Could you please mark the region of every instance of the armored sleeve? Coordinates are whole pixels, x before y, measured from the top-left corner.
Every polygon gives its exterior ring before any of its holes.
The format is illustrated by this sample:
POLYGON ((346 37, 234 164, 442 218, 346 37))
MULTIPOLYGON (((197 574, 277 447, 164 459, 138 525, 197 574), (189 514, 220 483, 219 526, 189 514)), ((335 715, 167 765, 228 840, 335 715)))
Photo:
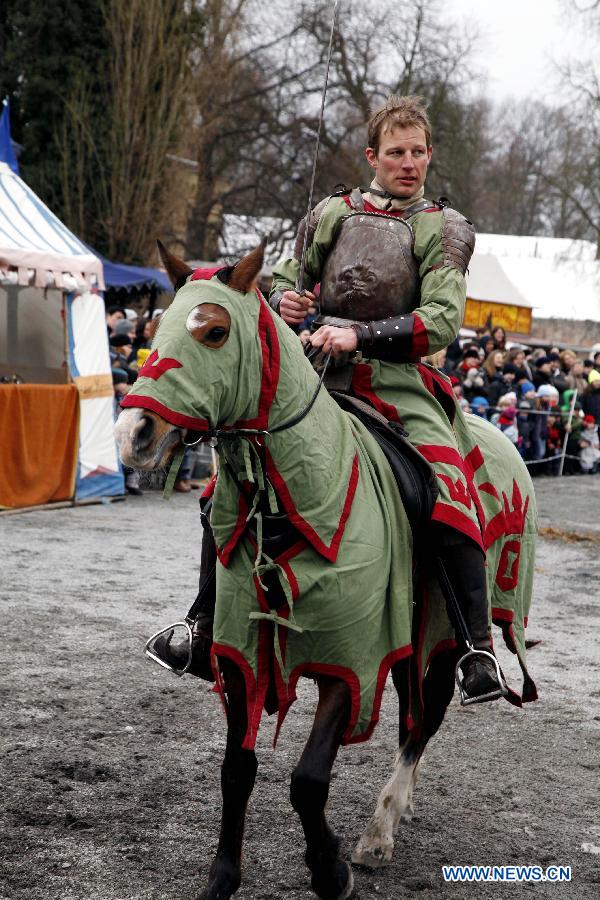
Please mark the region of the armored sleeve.
MULTIPOLYGON (((321 271, 339 223, 348 212, 348 208, 341 197, 327 197, 314 207, 309 217, 304 272, 304 288, 311 290, 320 280, 321 271)), ((299 224, 293 253, 291 257, 284 258, 277 263, 273 270, 273 280, 269 301, 272 307, 277 311, 283 293, 288 290, 295 290, 300 267, 306 220, 306 216, 299 224)))
POLYGON ((445 348, 455 339, 463 322, 466 294, 465 273, 474 248, 475 234, 472 224, 454 210, 446 208, 440 211, 418 213, 411 222, 415 236, 414 252, 419 264, 421 283, 420 305, 414 313, 375 322, 358 323, 353 326, 358 335, 358 348, 368 357, 390 361, 414 361, 445 348))

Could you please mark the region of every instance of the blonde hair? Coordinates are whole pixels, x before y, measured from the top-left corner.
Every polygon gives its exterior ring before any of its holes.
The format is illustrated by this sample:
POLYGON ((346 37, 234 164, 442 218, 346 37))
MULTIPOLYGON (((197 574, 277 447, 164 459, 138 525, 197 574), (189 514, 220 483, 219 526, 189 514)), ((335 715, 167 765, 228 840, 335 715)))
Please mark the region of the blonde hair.
POLYGON ((482 367, 486 372, 489 377, 492 378, 497 374, 497 371, 493 361, 498 352, 502 357, 504 363, 505 357, 505 352, 496 348, 489 353, 482 367))
POLYGON ((399 96, 392 93, 387 99, 385 105, 373 112, 368 123, 368 146, 378 153, 381 134, 396 127, 404 128, 408 126, 416 126, 422 128, 425 133, 427 147, 431 146, 431 124, 427 113, 424 98, 415 95, 399 96))

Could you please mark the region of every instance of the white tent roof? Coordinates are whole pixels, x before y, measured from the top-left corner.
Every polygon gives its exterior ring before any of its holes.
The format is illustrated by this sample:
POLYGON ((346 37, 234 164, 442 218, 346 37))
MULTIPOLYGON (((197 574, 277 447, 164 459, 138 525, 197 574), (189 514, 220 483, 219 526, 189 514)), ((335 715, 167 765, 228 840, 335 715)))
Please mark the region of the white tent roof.
POLYGON ((509 278, 504 269, 501 260, 491 253, 485 253, 475 252, 469 264, 467 276, 467 296, 477 300, 494 302, 531 308, 533 304, 521 292, 513 281, 509 278))
POLYGON ((595 259, 596 248, 593 242, 544 237, 477 234, 476 249, 471 261, 467 284, 468 295, 474 298, 533 307, 535 317, 600 321, 600 261, 595 259), (504 294, 522 299, 504 300, 504 294), (489 296, 494 290, 497 296, 489 296))
POLYGON ((33 270, 34 284, 38 287, 45 287, 52 283, 59 287, 72 287, 71 279, 89 285, 94 281, 98 288, 104 289, 104 284, 102 263, 45 205, 29 187, 6 164, 0 162, 0 269, 8 279, 8 269, 14 266, 17 270, 17 284, 30 285, 33 270))

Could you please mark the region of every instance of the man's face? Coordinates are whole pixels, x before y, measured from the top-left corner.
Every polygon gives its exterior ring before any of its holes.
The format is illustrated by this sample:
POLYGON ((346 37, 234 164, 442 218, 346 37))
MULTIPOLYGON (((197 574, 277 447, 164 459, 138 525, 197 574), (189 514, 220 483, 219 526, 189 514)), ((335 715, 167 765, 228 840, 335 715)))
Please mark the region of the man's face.
POLYGON ((377 179, 382 188, 398 198, 411 198, 424 184, 432 152, 431 146, 427 147, 425 132, 422 128, 414 126, 398 127, 381 133, 377 154, 372 148, 367 148, 365 152, 367 160, 373 169, 377 179))
POLYGON ((121 311, 117 311, 111 314, 107 314, 106 321, 109 327, 113 329, 118 321, 125 318, 121 311))

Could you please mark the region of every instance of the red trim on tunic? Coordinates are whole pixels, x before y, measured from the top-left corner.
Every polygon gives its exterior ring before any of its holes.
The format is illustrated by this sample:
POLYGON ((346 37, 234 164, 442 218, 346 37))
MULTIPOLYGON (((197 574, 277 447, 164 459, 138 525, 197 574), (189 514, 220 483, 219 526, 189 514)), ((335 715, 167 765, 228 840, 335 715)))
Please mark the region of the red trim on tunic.
POLYGON ((352 379, 352 390, 357 396, 365 398, 378 411, 390 421, 400 422, 401 421, 397 408, 391 404, 384 401, 374 392, 371 381, 372 370, 369 365, 363 363, 355 365, 352 379))
MULTIPOLYGON (((373 213, 387 216, 398 217, 403 217, 404 210, 382 210, 372 204, 368 201, 364 199, 364 212, 373 213)), ((433 206, 420 211, 421 212, 441 212, 440 207, 436 206, 433 206)), ((353 209, 350 199, 350 195, 349 194, 342 197, 347 206, 353 209)), ((360 210, 353 210, 359 214, 360 210)))
POLYGON ((192 429, 196 431, 208 431, 210 425, 207 419, 188 416, 170 409, 160 402, 151 397, 141 395, 137 395, 130 392, 122 399, 120 404, 122 408, 131 407, 147 409, 158 414, 166 421, 179 427, 192 429))
POLYGON ((418 358, 428 355, 429 351, 429 341, 427 331, 421 319, 416 312, 413 316, 414 323, 412 342, 412 349, 411 356, 418 358))
POLYGON ((314 529, 298 512, 287 485, 277 469, 273 458, 268 448, 265 446, 265 454, 267 475, 284 507, 286 513, 289 519, 304 536, 314 548, 318 552, 331 563, 336 561, 347 520, 350 514, 359 478, 359 463, 358 452, 355 453, 345 501, 338 525, 329 545, 325 544, 314 529))

